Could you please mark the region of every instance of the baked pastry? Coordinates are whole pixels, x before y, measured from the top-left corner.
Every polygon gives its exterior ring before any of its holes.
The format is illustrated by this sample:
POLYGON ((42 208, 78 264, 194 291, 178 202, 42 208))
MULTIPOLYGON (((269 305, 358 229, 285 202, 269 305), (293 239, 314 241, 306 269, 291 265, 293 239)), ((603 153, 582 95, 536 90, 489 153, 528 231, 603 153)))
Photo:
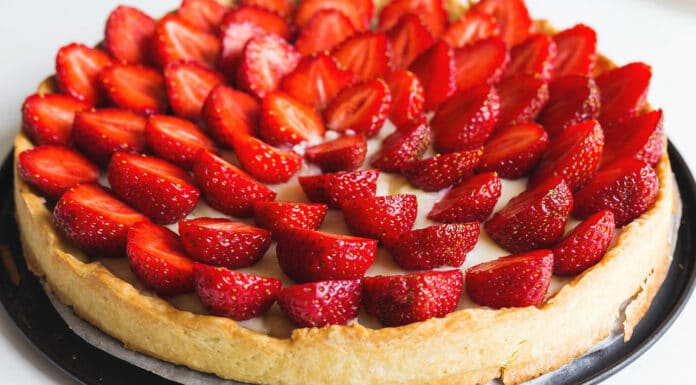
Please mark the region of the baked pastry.
POLYGON ((26 128, 16 139, 15 199, 27 264, 76 313, 131 348, 190 368, 252 383, 351 384, 484 383, 501 376, 504 383, 518 383, 560 367, 605 338, 623 312, 625 339, 646 312, 669 267, 669 234, 674 203, 674 186, 660 126, 661 111, 649 111, 644 99, 650 72, 640 63, 614 69, 604 57, 596 59, 591 31, 581 26, 556 34, 542 21, 533 25, 541 34, 529 34, 531 23, 521 2, 485 0, 466 12, 447 3, 453 22, 449 27, 437 2, 423 2, 417 17, 407 12, 422 2, 396 1, 380 11, 379 24, 389 33, 347 32, 368 27, 369 3, 305 1, 293 15, 300 30, 295 49, 283 40, 293 32, 283 17, 292 8, 283 2, 273 13, 249 4, 230 11, 207 1, 185 1, 178 12, 157 22, 131 8, 117 8, 108 21, 104 52, 75 44, 58 53, 56 78, 45 81, 25 105, 26 128), (220 22, 237 38, 245 27, 252 39, 245 44, 223 41, 221 68, 235 79, 238 90, 221 85, 228 80, 212 69, 221 42, 204 30, 215 29, 220 22), (123 25, 138 25, 128 32, 139 37, 158 36, 152 60, 136 45, 119 46, 123 25), (425 270, 440 266, 465 266, 466 280, 457 268, 431 273, 411 273, 404 278, 359 278, 398 270, 391 258, 406 269, 425 270), (242 239, 206 245, 197 244, 196 232, 209 229, 242 239), (269 201, 304 201, 303 195, 342 211, 319 205, 302 205, 303 217, 269 201), (201 216, 239 217, 252 215, 263 230, 237 222, 194 219, 201 216), (340 255, 351 255, 351 264, 326 265, 327 247, 340 247, 340 255), (394 84, 421 84, 421 107, 401 92, 394 84), (215 154, 217 146, 234 148, 237 161, 253 178, 215 154), (93 184, 99 180, 99 164, 106 172, 110 187, 127 205, 93 184), (309 88, 313 68, 327 71, 327 87, 309 88), (263 289, 234 299, 232 280, 263 289), (571 208, 577 217, 588 218, 561 240, 571 208), (359 308, 356 292, 365 310, 349 325, 297 328, 288 325, 318 326, 346 322, 359 308), (301 297, 307 293, 333 293, 318 307, 301 297), (169 111, 193 121, 203 120, 213 141, 191 122, 162 115, 169 111), (316 31, 341 23, 345 28, 316 40, 316 31), (180 32, 198 44, 175 50, 180 32), (154 223, 179 223, 180 238, 154 223), (301 59, 299 54, 325 50, 337 44, 332 53, 301 59), (506 253, 496 243, 518 256, 479 265, 506 253), (319 169, 303 166, 303 157, 331 175, 317 176, 319 169), (532 174, 528 182, 501 180, 495 173, 512 179, 532 174), (414 302, 402 301, 405 293, 425 296, 414 302), (472 25, 478 26, 470 41, 462 38, 472 25), (421 118, 423 108, 436 111, 430 120, 421 118), (263 258, 271 235, 278 241, 263 258), (58 109, 46 116, 41 102, 58 109), (359 235, 354 237, 330 235, 329 230, 359 235), (411 70, 386 73, 394 64, 411 70), (325 216, 320 243, 315 230, 325 216), (455 69, 468 67, 470 76, 459 76, 455 69), (479 243, 463 260, 473 237, 479 243), (400 129, 382 127, 387 117, 400 129), (581 56, 569 59, 567 45, 581 56), (426 217, 453 225, 432 225, 426 217), (571 278, 550 278, 552 270, 571 278), (524 141, 523 151, 509 144, 524 141), (141 63, 164 68, 163 74, 141 63), (204 263, 194 265, 186 255, 204 263))

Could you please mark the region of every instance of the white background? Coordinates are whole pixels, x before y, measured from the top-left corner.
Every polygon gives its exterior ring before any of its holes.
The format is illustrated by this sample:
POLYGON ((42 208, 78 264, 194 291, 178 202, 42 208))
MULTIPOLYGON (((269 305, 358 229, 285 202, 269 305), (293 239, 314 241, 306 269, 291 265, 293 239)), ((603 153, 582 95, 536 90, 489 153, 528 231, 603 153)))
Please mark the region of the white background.
MULTIPOLYGON (((688 162, 692 170, 696 170, 696 75, 696 0, 574 0, 529 0, 529 7, 534 18, 548 18, 557 28, 565 28, 582 21, 598 30, 600 51, 620 64, 640 60, 653 65, 653 79, 649 100, 653 106, 665 108, 665 130, 688 162)), ((39 81, 54 71, 54 56, 59 47, 73 41, 94 44, 102 38, 104 23, 110 10, 124 0, 0 0, 0 156, 4 156, 12 148, 12 139, 20 125, 20 107, 24 98, 33 92, 39 81)), ((696 365, 696 298, 692 300, 668 332, 648 351, 632 364, 608 380, 604 384, 694 384, 693 371, 696 365)), ((0 384, 77 384, 51 364, 22 336, 2 308, 0 312, 0 384)), ((125 0, 130 5, 134 5, 156 17, 178 5, 179 0, 125 0)))

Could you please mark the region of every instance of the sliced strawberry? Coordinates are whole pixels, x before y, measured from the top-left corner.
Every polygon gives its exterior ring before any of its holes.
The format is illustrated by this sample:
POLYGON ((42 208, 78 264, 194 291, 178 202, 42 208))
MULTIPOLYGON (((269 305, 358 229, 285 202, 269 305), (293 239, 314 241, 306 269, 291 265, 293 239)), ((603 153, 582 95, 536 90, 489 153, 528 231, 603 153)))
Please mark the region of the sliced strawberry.
POLYGON ((555 62, 553 76, 555 78, 570 75, 591 76, 594 70, 597 58, 597 38, 596 33, 592 28, 583 24, 579 24, 571 28, 562 31, 556 34, 553 38, 557 48, 557 56, 555 62))
POLYGON ((234 147, 235 153, 240 164, 244 170, 261 182, 269 184, 274 184, 286 182, 302 167, 302 157, 294 152, 275 148, 252 136, 240 136, 235 139, 234 147))
POLYGON ((262 35, 266 33, 261 27, 251 22, 233 22, 221 25, 221 53, 219 61, 219 69, 231 82, 236 80, 240 59, 245 46, 249 40, 253 37, 262 35))
POLYGON ((50 200, 55 201, 68 189, 80 183, 97 183, 99 176, 99 168, 78 152, 66 147, 54 145, 41 145, 31 149, 22 151, 18 158, 17 168, 20 178, 39 191, 40 194, 50 200))
POLYGON ((474 150, 465 151, 446 154, 438 154, 432 157, 412 162, 407 165, 401 170, 411 184, 425 191, 437 191, 456 184, 471 176, 479 163, 483 151, 479 148, 474 150))
POLYGON ((604 125, 625 118, 637 115, 647 104, 646 98, 652 74, 651 67, 643 63, 636 62, 605 72, 596 78, 596 83, 599 88, 601 97, 601 105, 600 120, 604 125))
POLYGON ((562 176, 570 188, 574 191, 583 186, 593 175, 597 169, 604 145, 604 137, 602 128, 597 121, 591 120, 568 127, 550 142, 548 149, 530 179, 530 184, 534 185, 546 179, 556 176, 562 176))
POLYGON ((416 196, 411 194, 398 194, 396 195, 364 197, 343 202, 342 211, 347 225, 351 232, 356 235, 382 240, 391 236, 397 235, 412 228, 416 218, 418 206, 416 196))
POLYGON ((386 32, 389 40, 391 51, 393 69, 399 70, 408 68, 416 57, 433 45, 435 40, 426 26, 422 22, 420 17, 412 13, 407 13, 400 17, 397 23, 386 32))
POLYGON ((430 126, 424 117, 420 120, 402 127, 387 137, 382 141, 380 150, 372 157, 371 162, 372 166, 386 172, 399 172, 407 164, 420 158, 430 146, 432 140, 430 126))
POLYGON ((104 69, 98 76, 99 84, 112 104, 120 108, 128 109, 140 114, 165 113, 167 108, 167 95, 164 78, 160 72, 152 68, 140 65, 117 64, 104 69))
POLYGON ((147 119, 128 110, 111 109, 78 112, 75 116, 72 135, 76 147, 89 158, 102 166, 106 166, 114 152, 121 151, 135 153, 140 153, 144 151, 146 146, 144 132, 147 119))
POLYGON ((179 221, 178 227, 183 247, 190 256, 197 261, 211 265, 235 269, 249 266, 260 260, 268 249, 271 242, 270 232, 264 229, 257 228, 240 222, 236 222, 222 218, 202 218, 179 221))
POLYGON ((214 33, 216 33, 224 15, 228 8, 215 0, 183 0, 180 7, 177 11, 177 15, 186 22, 197 29, 214 33))
POLYGON ((373 5, 371 0, 306 0, 299 3, 294 18, 295 24, 300 28, 304 28, 314 15, 322 10, 333 9, 339 11, 343 14, 350 20, 352 25, 358 30, 362 31, 368 29, 370 20, 372 16, 372 9, 373 5))
POLYGON ((234 216, 241 217, 252 216, 252 202, 257 201, 271 201, 275 199, 276 193, 257 181, 240 169, 221 158, 208 152, 200 151, 194 162, 193 173, 204 194, 206 200, 210 206, 223 213, 234 216))
POLYGON ((221 24, 221 29, 224 30, 232 23, 237 23, 250 22, 258 26, 267 33, 271 34, 275 34, 286 40, 290 40, 294 32, 290 24, 282 16, 275 12, 261 7, 250 5, 241 5, 225 14, 221 24))
POLYGON ((82 44, 72 43, 64 46, 58 51, 56 58, 56 81, 59 89, 64 93, 88 104, 91 106, 101 105, 104 100, 97 78, 102 69, 106 68, 113 63, 112 59, 103 51, 96 49, 90 48, 82 44))
POLYGON ((450 223, 483 221, 489 217, 501 195, 502 184, 498 176, 494 173, 481 173, 467 179, 463 182, 449 190, 445 196, 433 205, 433 207, 426 218, 439 222, 450 223))
POLYGON ((481 147, 490 135, 497 122, 500 111, 500 99, 495 88, 488 85, 481 85, 454 95, 439 107, 431 121, 431 126, 433 131, 435 150, 445 153, 477 148, 481 147))
POLYGON ((529 75, 518 75, 505 78, 496 86, 499 93, 501 104, 497 128, 505 127, 533 121, 548 101, 549 95, 548 85, 543 81, 529 75))
POLYGON ((288 17, 293 13, 294 7, 294 3, 290 0, 242 0, 238 3, 243 6, 247 6, 251 5, 264 8, 277 13, 284 17, 288 17))
POLYGON ((416 75, 409 71, 405 70, 399 70, 388 73, 383 77, 389 88, 392 100, 389 117, 389 120, 398 127, 404 125, 415 122, 423 113, 425 100, 423 87, 416 75))
POLYGON ((302 327, 323 327, 333 325, 344 325, 349 321, 357 317, 360 309, 360 302, 362 291, 362 285, 359 279, 352 280, 340 280, 315 282, 287 287, 280 292, 278 302, 282 311, 297 324, 302 327))
POLYGON ((70 145, 72 142, 72 129, 74 118, 76 113, 90 108, 89 104, 69 96, 58 94, 33 94, 25 99, 22 109, 22 113, 23 127, 24 131, 35 144, 39 145, 43 144, 70 145))
POLYGON ((644 162, 634 158, 623 158, 603 167, 590 181, 585 187, 576 193, 573 215, 582 219, 586 218, 595 213, 605 209, 611 210, 614 214, 616 226, 620 228, 637 218, 651 207, 657 198, 659 183, 658 177, 652 167, 644 162))
POLYGON ((211 90, 220 84, 224 84, 225 80, 223 76, 218 72, 207 68, 196 62, 176 62, 166 66, 164 70, 164 74, 166 81, 166 88, 170 104, 175 114, 181 117, 188 119, 197 120, 201 118, 201 112, 206 99, 211 90))
POLYGON ((279 237, 276 250, 280 267, 290 278, 297 282, 310 282, 328 280, 357 279, 362 277, 375 260, 377 244, 377 240, 349 236, 325 233, 318 231, 295 227, 284 230, 279 237))
POLYGON ((456 48, 465 46, 487 38, 500 35, 500 29, 495 18, 489 14, 478 12, 474 10, 470 10, 460 18, 449 26, 441 38, 452 47, 456 48))
POLYGON ((242 53, 237 75, 237 84, 243 89, 261 98, 278 88, 281 79, 296 68, 301 56, 294 47, 276 35, 267 34, 252 37, 247 43, 242 53))
POLYGON ((550 285, 554 260, 554 256, 550 250, 538 250, 522 254, 512 255, 500 258, 496 260, 480 264, 467 269, 465 278, 466 290, 472 300, 478 304, 496 309, 506 307, 515 307, 538 306, 543 302, 550 285))
POLYGON ((322 204, 281 202, 257 201, 253 203, 253 211, 255 220, 257 225, 272 232, 273 237, 276 238, 276 234, 284 232, 286 229, 295 227, 313 230, 317 230, 323 221, 328 209, 328 205, 322 204))
POLYGON ((147 221, 146 217, 120 201, 102 187, 90 184, 80 184, 66 191, 55 206, 53 213, 53 219, 57 229, 84 252, 93 257, 120 257, 125 254, 128 229, 138 222, 147 221))
POLYGON ((403 15, 410 13, 418 16, 434 37, 438 37, 446 30, 448 23, 448 16, 442 0, 393 0, 382 9, 379 16, 379 29, 385 31, 391 28, 399 22, 403 15))
POLYGON ((200 192, 191 182, 190 177, 185 171, 169 163, 154 157, 120 152, 113 155, 107 171, 109 183, 115 194, 157 223, 174 223, 188 215, 198 203, 200 192))
POLYGON ((364 81, 373 79, 382 75, 389 71, 391 67, 391 62, 389 46, 389 41, 384 33, 378 33, 369 31, 356 34, 347 39, 333 49, 331 53, 342 67, 354 73, 359 81, 364 81))
POLYGON ((324 9, 315 13, 312 17, 302 29, 296 41, 296 47, 299 52, 304 55, 310 55, 325 51, 329 51, 348 38, 357 32, 350 19, 345 16, 342 12, 334 9, 324 9))
POLYGON ((614 214, 609 210, 603 210, 593 215, 577 226, 558 243, 553 248, 554 260, 553 273, 559 275, 577 275, 599 262, 608 248, 613 238, 615 229, 614 214))
POLYGON ((397 326, 426 320, 435 317, 443 317, 456 309, 463 287, 463 276, 461 270, 449 270, 399 275, 367 277, 363 279, 363 303, 367 313, 377 317, 384 326, 397 326))
POLYGON ((206 136, 202 129, 190 121, 175 117, 166 115, 152 115, 149 118, 145 128, 145 137, 148 148, 156 155, 186 170, 191 170, 196 155, 202 149, 209 151, 215 152, 215 146, 211 139, 206 136))
POLYGON ((367 144, 364 136, 360 135, 346 135, 305 149, 305 156, 308 161, 317 165, 325 172, 349 171, 359 168, 364 162, 367 150, 367 144))
POLYGON ((454 57, 456 69, 456 90, 463 90, 482 84, 494 84, 498 82, 504 73, 510 60, 510 56, 508 48, 500 37, 490 37, 462 47, 458 48, 454 50, 454 57))
POLYGON ((595 119, 599 117, 600 99, 599 90, 595 82, 592 78, 582 76, 571 75, 554 79, 549 85, 549 99, 544 109, 539 115, 538 120, 545 128, 551 137, 553 137, 562 132, 566 127, 587 120, 595 119))
POLYGON ((550 177, 532 189, 527 190, 510 200, 506 206, 499 211, 489 220, 485 223, 484 227, 488 234, 497 244, 513 253, 518 253, 551 246, 563 236, 566 223, 573 205, 573 198, 570 188, 561 177, 550 177))
POLYGON ((464 262, 467 253, 473 249, 477 242, 480 230, 478 221, 468 223, 444 224, 404 232, 396 236, 385 238, 384 243, 397 264, 406 270, 428 270, 444 266, 460 267, 464 262))
POLYGON ((184 21, 181 17, 174 14, 170 14, 159 20, 155 33, 154 48, 154 57, 157 64, 163 68, 167 65, 179 61, 196 61, 208 67, 212 67, 216 64, 221 48, 219 39, 214 35, 198 29, 184 21))
POLYGON ((322 110, 336 95, 340 90, 352 84, 356 77, 349 71, 341 69, 333 56, 325 52, 312 56, 307 56, 302 59, 294 70, 283 78, 280 84, 280 89, 307 105, 311 105, 318 110, 322 110))
POLYGON ((377 188, 376 184, 379 174, 379 170, 359 170, 361 171, 343 172, 310 176, 303 176, 299 177, 299 182, 304 192, 312 202, 325 203, 334 208, 339 208, 346 202, 365 197, 374 196, 377 188))
POLYGON ((609 164, 618 159, 625 157, 633 157, 643 161, 655 167, 664 153, 665 141, 663 127, 662 110, 656 110, 626 120, 622 122, 604 127, 605 141, 605 145, 601 161, 600 166, 609 164))
POLYGON ((318 142, 324 137, 325 129, 321 117, 311 106, 306 105, 288 94, 280 91, 270 93, 263 98, 260 122, 260 136, 269 144, 278 146, 289 144, 293 145, 305 141, 312 143, 318 142))
POLYGON ((516 179, 527 175, 539 162, 549 143, 549 138, 543 127, 535 123, 525 123, 496 130, 485 145, 478 169, 482 171, 492 171, 497 173, 501 178, 516 179))
POLYGON ((523 0, 482 0, 475 4, 470 8, 469 12, 473 11, 488 14, 494 17, 500 29, 501 36, 508 46, 512 46, 521 42, 527 38, 532 30, 533 24, 527 8, 523 0))
POLYGON ((391 105, 391 94, 387 85, 382 79, 374 79, 347 87, 340 91, 333 100, 329 103, 324 111, 324 120, 328 129, 340 132, 350 130, 364 135, 369 138, 376 135, 380 130, 389 113, 391 105))
POLYGON ((510 51, 510 62, 504 75, 505 77, 522 74, 530 75, 538 78, 546 82, 550 80, 553 74, 557 53, 557 48, 554 40, 546 34, 532 34, 527 39, 512 47, 510 51))
POLYGON ((234 142, 234 138, 238 136, 251 136, 255 135, 258 127, 261 108, 259 101, 255 98, 243 92, 221 84, 217 86, 209 93, 202 110, 202 117, 205 122, 207 129, 216 142, 227 148, 232 148, 234 142))
POLYGON ((148 64, 152 62, 151 52, 153 41, 155 35, 156 23, 154 19, 137 8, 121 5, 114 9, 110 14, 107 21, 105 31, 104 48, 113 58, 122 63, 135 64, 148 64))
POLYGON ((425 102, 425 111, 433 111, 450 96, 453 94, 456 88, 456 71, 453 50, 445 42, 440 40, 431 47, 416 58, 409 67, 409 70, 415 74, 420 80, 424 88, 425 102))
POLYGON ((280 280, 252 274, 237 272, 221 267, 213 267, 198 263, 194 263, 194 274, 195 290, 204 305, 212 314, 231 318, 238 321, 245 320, 260 316, 266 312, 276 300, 282 285, 280 280))

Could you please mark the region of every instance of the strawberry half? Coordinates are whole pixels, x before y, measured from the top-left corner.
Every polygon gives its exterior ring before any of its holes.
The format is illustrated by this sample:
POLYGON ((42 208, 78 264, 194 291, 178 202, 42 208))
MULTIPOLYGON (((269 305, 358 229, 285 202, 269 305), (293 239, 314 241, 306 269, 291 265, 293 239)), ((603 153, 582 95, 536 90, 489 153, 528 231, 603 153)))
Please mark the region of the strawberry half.
POLYGON ((554 260, 553 273, 559 275, 576 275, 581 273, 600 261, 608 248, 613 238, 615 229, 614 214, 609 210, 603 210, 591 216, 576 227, 553 247, 554 260))
POLYGON ((263 35, 267 32, 262 28, 253 22, 245 21, 243 22, 231 22, 226 24, 222 24, 220 36, 221 42, 221 52, 218 66, 220 70, 230 81, 234 82, 237 75, 240 59, 245 46, 252 37, 263 35))
POLYGON ((176 14, 186 22, 197 29, 214 33, 216 32, 228 7, 215 0, 183 0, 176 14))
POLYGON ((498 176, 494 173, 481 173, 467 179, 463 182, 449 190, 445 196, 433 205, 433 207, 426 217, 431 220, 446 223, 450 223, 483 221, 489 217, 501 195, 502 185, 498 176))
POLYGON ((374 79, 347 87, 340 91, 333 100, 329 103, 324 111, 324 120, 328 129, 340 132, 351 130, 364 135, 369 138, 377 134, 382 127, 385 120, 389 114, 391 103, 391 95, 387 84, 381 79, 374 79))
POLYGON ((444 154, 438 154, 432 157, 412 162, 403 167, 402 172, 411 184, 425 191, 438 191, 450 186, 457 184, 472 175, 482 156, 481 148, 473 150, 444 154))
POLYGON ((275 12, 279 14, 284 17, 288 17, 293 13, 294 9, 294 3, 290 0, 242 0, 238 3, 244 6, 251 5, 264 8, 275 12))
POLYGON ((131 110, 137 113, 146 115, 166 112, 167 106, 167 95, 164 78, 160 72, 152 68, 140 65, 116 64, 101 71, 98 77, 99 84, 111 103, 118 107, 131 110))
POLYGON ((274 34, 279 36, 286 40, 290 40, 294 32, 291 25, 280 15, 274 12, 261 7, 250 5, 241 5, 225 14, 221 24, 223 31, 229 24, 236 23, 250 22, 258 26, 268 34, 274 34))
POLYGON ((278 297, 278 302, 282 311, 300 327, 323 327, 333 325, 344 325, 349 321, 357 317, 360 309, 360 303, 362 292, 362 285, 359 279, 345 280, 323 281, 290 286, 282 289, 278 297))
POLYGON ((368 0, 306 0, 299 3, 294 18, 295 23, 299 28, 303 28, 319 11, 331 9, 339 11, 347 17, 355 28, 360 31, 368 29, 370 20, 372 16, 372 1, 368 0))
POLYGON ((303 103, 312 106, 319 111, 323 109, 336 95, 340 90, 350 85, 354 82, 355 78, 351 72, 341 69, 333 56, 325 52, 312 56, 307 56, 302 59, 294 70, 283 78, 279 88, 303 103))
POLYGON ((72 43, 59 49, 56 58, 56 82, 59 89, 64 93, 88 104, 92 106, 103 104, 104 98, 98 84, 97 77, 102 70, 113 63, 112 59, 103 51, 96 49, 90 48, 82 44, 72 43))
POLYGON ((599 88, 601 97, 601 104, 600 121, 605 124, 617 121, 623 118, 634 116, 640 112, 647 104, 646 98, 652 74, 651 67, 643 63, 638 62, 625 65, 603 73, 595 79, 599 88))
POLYGON ((381 76, 390 70, 391 66, 391 61, 388 38, 384 33, 380 33, 368 31, 353 35, 334 48, 331 53, 334 56, 341 67, 354 73, 358 81, 366 81, 381 76))
POLYGON ((554 40, 549 36, 542 34, 533 34, 523 41, 512 47, 510 51, 510 62, 504 75, 504 77, 515 75, 524 74, 533 76, 547 82, 551 79, 553 72, 557 54, 557 48, 554 40))
POLYGON ((324 219, 328 209, 328 205, 322 204, 281 202, 257 201, 253 203, 253 214, 257 225, 270 231, 275 239, 277 234, 284 232, 286 229, 295 227, 313 230, 318 229, 324 219))
POLYGON ((500 35, 500 29, 495 18, 493 16, 473 10, 470 10, 461 17, 450 25, 441 37, 446 42, 452 47, 456 48, 465 46, 487 38, 500 35))
POLYGON ((377 317, 384 326, 397 326, 425 320, 436 317, 443 317, 456 309, 463 287, 463 276, 460 270, 446 270, 400 275, 367 277, 363 279, 363 304, 367 313, 377 317))
POLYGON ((152 60, 150 53, 152 48, 153 40, 155 35, 156 23, 154 19, 137 8, 121 5, 114 9, 110 14, 106 23, 104 43, 105 50, 118 62, 130 64, 149 64, 152 60))
POLYGON ((302 29, 295 43, 297 50, 304 55, 311 55, 326 51, 329 51, 348 38, 357 32, 351 21, 340 11, 333 9, 324 9, 315 13, 312 17, 302 29))
POLYGON ((379 170, 359 170, 361 171, 343 172, 310 176, 302 176, 298 178, 300 184, 304 192, 312 202, 324 203, 333 208, 340 208, 343 203, 365 197, 374 196, 377 188, 376 184, 379 174, 379 170))
POLYGON ((554 79, 549 85, 549 99, 545 107, 538 117, 539 124, 542 124, 551 137, 553 137, 560 133, 567 127, 581 122, 587 120, 595 119, 599 118, 600 100, 599 90, 595 82, 592 78, 582 76, 571 75, 554 79))
POLYGON ((267 34, 252 37, 246 44, 241 56, 237 74, 237 83, 240 88, 262 98, 267 94, 277 89, 282 78, 295 69, 301 57, 294 47, 277 35, 267 34))
POLYGON ((432 140, 430 127, 424 116, 422 119, 406 126, 401 127, 382 141, 380 150, 372 157, 371 162, 372 166, 386 172, 399 172, 407 164, 420 158, 430 146, 432 140))
POLYGON ((200 127, 190 121, 172 116, 164 115, 152 115, 149 118, 144 131, 147 147, 156 155, 186 170, 191 170, 196 155, 202 149, 208 151, 215 152, 215 146, 211 139, 207 137, 200 127))
POLYGON ((499 81, 508 65, 510 57, 508 48, 500 37, 490 37, 462 47, 455 49, 454 54, 456 73, 455 72, 456 90, 463 90, 482 84, 493 84, 499 81))
POLYGON ((406 69, 413 61, 418 56, 434 44, 435 40, 426 26, 422 22, 420 17, 412 13, 406 13, 397 20, 399 21, 386 32, 390 44, 392 61, 392 66, 394 70, 406 69))
POLYGON ((500 29, 501 36, 508 46, 513 46, 523 41, 528 37, 533 26, 533 23, 526 6, 523 0, 482 0, 475 4, 470 8, 469 12, 478 12, 488 14, 494 17, 500 29))
POLYGON ((384 75, 384 80, 387 84, 389 88, 392 100, 389 116, 389 120, 398 127, 404 125, 415 122, 423 113, 425 100, 423 87, 416 75, 409 71, 405 70, 398 70, 384 75))
POLYGON ((364 162, 367 150, 367 144, 363 135, 346 135, 336 139, 328 141, 322 143, 305 149, 305 158, 311 163, 317 164, 323 172, 327 172, 350 171, 359 168, 364 162))
POLYGON ((496 260, 480 264, 467 269, 465 278, 466 290, 472 300, 482 306, 487 306, 493 308, 537 306, 542 303, 550 286, 554 257, 551 250, 538 250, 527 253, 502 257, 496 260))
POLYGON ((411 194, 399 194, 395 195, 366 197, 343 202, 342 209, 345 221, 351 232, 356 235, 381 240, 399 234, 412 228, 416 218, 418 207, 416 196, 411 194))
POLYGON ((169 64, 180 61, 194 61, 208 67, 214 67, 217 62, 221 48, 220 40, 214 35, 205 31, 200 30, 186 22, 179 16, 175 14, 170 14, 159 20, 156 29, 155 34, 153 55, 158 66, 163 68, 169 64))
POLYGON ((22 109, 23 130, 35 144, 39 145, 44 144, 68 145, 72 144, 72 129, 74 118, 76 113, 90 108, 89 104, 78 100, 70 96, 58 94, 33 94, 25 99, 22 109))
POLYGON ((379 16, 379 30, 387 30, 391 28, 399 22, 403 15, 410 14, 418 15, 422 22, 432 34, 433 36, 438 37, 444 32, 448 24, 448 16, 443 4, 443 0, 393 0, 382 9, 379 16))
POLYGON ((311 106, 306 105, 288 94, 281 91, 270 92, 262 101, 259 135, 269 144, 278 146, 285 145, 292 145, 307 141, 311 143, 319 142, 324 137, 325 129, 321 117, 311 106))
POLYGON ((456 88, 456 81, 455 77, 456 71, 453 51, 448 44, 440 40, 434 44, 415 59, 408 69, 416 75, 420 80, 424 90, 425 100, 425 111, 431 111, 435 109, 446 100, 449 96, 453 94, 456 88))
POLYGON ((146 146, 144 132, 147 119, 128 110, 112 109, 102 109, 82 112, 78 112, 75 116, 72 135, 76 147, 86 156, 100 165, 105 167, 109 162, 112 154, 118 151, 137 153, 143 152, 146 146))
POLYGON ((236 136, 255 136, 259 122, 261 107, 259 101, 254 97, 243 92, 221 84, 217 86, 209 93, 204 105, 201 113, 207 129, 216 142, 227 148, 232 148, 236 136))
POLYGON ((294 174, 298 172, 302 165, 302 157, 294 152, 275 148, 252 136, 241 136, 236 139, 234 146, 234 150, 238 160, 243 169, 258 180, 264 183, 273 184, 287 182, 294 174))
POLYGON ((485 145, 478 167, 479 171, 495 171, 501 178, 516 179, 525 176, 538 164, 549 143, 549 138, 543 127, 535 123, 524 123, 496 130, 485 145))
POLYGON ((597 38, 596 33, 592 28, 583 24, 579 24, 571 28, 562 31, 556 34, 553 38, 557 48, 557 56, 555 62, 553 76, 555 78, 570 75, 591 76, 594 70, 597 58, 596 45, 597 47, 597 38))
POLYGON ((533 121, 545 105, 549 98, 549 92, 547 83, 537 78, 527 75, 519 75, 505 78, 496 86, 499 93, 500 101, 500 114, 496 128, 501 128, 527 122, 533 121))
POLYGON ((166 66, 164 70, 164 74, 166 81, 166 89, 170 104, 174 113, 179 116, 188 119, 196 120, 200 119, 203 106, 211 90, 220 84, 224 84, 225 80, 223 76, 218 72, 205 67, 197 62, 176 62, 166 66))
POLYGON ((622 122, 604 127, 605 141, 605 145, 600 164, 600 168, 604 165, 609 164, 618 159, 626 157, 633 157, 643 161, 655 167, 664 153, 665 141, 663 129, 663 117, 662 110, 656 110, 626 120, 622 122))

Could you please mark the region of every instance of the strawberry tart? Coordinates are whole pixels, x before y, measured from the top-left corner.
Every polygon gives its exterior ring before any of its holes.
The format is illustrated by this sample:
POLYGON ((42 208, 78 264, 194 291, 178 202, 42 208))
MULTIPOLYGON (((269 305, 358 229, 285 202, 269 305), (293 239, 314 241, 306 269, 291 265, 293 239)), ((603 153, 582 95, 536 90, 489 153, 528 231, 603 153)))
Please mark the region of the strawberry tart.
POLYGON ((628 341, 663 281, 671 260, 669 238, 676 199, 660 111, 646 103, 652 69, 642 62, 617 66, 596 52, 595 30, 582 24, 560 31, 531 18, 522 0, 482 0, 467 6, 444 0, 301 0, 242 0, 234 6, 212 0, 183 0, 181 7, 158 20, 128 5, 114 9, 106 22, 104 41, 96 47, 73 42, 57 51, 56 72, 23 102, 24 125, 15 142, 15 202, 27 266, 75 313, 136 351, 224 378, 259 384, 477 384, 500 378, 504 384, 517 384, 564 366, 607 337, 618 320, 628 341))

